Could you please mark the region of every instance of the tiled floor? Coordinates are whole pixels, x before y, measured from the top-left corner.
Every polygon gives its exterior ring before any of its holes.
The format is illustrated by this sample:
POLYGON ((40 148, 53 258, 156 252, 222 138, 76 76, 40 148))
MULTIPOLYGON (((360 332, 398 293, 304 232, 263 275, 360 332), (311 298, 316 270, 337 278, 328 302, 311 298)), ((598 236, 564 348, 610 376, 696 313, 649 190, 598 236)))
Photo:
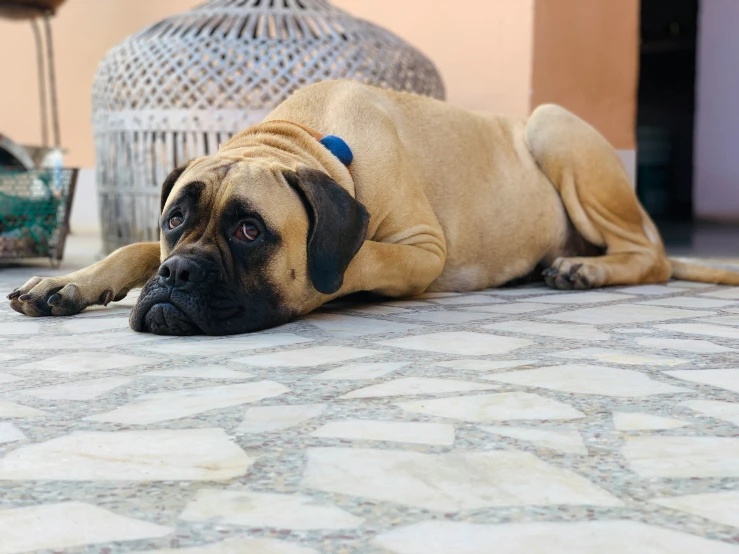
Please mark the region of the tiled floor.
MULTIPOLYGON (((578 293, 558 293, 542 288, 495 290, 465 295, 436 295, 375 305, 339 303, 303 320, 264 333, 226 338, 164 338, 130 332, 125 318, 133 299, 69 319, 28 320, 0 306, 0 554, 31 552, 105 553, 182 551, 188 554, 396 553, 401 554, 739 554, 739 289, 679 283, 578 293)), ((4 295, 32 272, 24 268, 0 270, 0 293, 4 295)))

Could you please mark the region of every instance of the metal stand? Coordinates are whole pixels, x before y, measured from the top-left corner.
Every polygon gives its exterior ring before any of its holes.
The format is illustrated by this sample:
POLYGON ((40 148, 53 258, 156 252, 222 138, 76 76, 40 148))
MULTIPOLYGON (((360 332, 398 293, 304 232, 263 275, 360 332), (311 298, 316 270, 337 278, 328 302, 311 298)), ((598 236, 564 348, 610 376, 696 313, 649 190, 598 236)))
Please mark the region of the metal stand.
POLYGON ((37 19, 31 19, 31 24, 34 34, 37 58, 37 67, 39 86, 39 98, 41 119, 42 147, 49 147, 49 106, 50 108, 54 142, 53 145, 56 149, 61 147, 61 141, 58 111, 58 101, 56 83, 56 77, 52 30, 50 22, 51 16, 48 12, 42 16, 43 20, 44 37, 37 19), (47 70, 48 72, 48 89, 47 86, 47 70), (44 41, 46 47, 44 51, 44 41))

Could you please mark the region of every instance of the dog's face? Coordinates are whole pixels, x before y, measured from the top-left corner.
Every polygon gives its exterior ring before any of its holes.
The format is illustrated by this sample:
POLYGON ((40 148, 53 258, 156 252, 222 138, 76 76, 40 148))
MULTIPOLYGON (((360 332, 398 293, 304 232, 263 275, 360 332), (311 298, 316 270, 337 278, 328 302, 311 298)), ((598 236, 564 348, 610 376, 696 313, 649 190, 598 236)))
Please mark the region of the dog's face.
POLYGON ((133 330, 168 335, 222 335, 252 332, 284 323, 317 307, 341 288, 345 270, 365 240, 369 216, 365 208, 323 172, 306 168, 292 171, 277 163, 255 159, 234 162, 206 156, 174 171, 162 186, 161 245, 163 262, 158 273, 145 286, 131 314, 130 323, 133 330))

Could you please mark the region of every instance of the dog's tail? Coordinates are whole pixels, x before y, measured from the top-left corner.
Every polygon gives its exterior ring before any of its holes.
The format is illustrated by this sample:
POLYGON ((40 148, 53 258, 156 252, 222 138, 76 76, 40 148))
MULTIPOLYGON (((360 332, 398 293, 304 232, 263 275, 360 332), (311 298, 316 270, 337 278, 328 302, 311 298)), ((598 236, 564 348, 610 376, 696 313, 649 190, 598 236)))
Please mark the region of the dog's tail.
POLYGON ((672 278, 681 280, 715 284, 739 286, 739 271, 734 271, 697 265, 670 258, 670 262, 672 266, 672 278))

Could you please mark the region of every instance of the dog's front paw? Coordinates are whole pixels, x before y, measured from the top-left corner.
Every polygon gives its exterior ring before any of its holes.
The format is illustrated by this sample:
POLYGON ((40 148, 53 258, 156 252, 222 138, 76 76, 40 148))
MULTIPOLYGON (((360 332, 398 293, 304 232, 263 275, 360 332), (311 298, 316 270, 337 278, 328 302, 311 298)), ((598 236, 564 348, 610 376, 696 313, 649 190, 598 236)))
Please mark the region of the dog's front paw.
POLYGON ((95 287, 78 282, 70 276, 63 277, 41 278, 35 276, 7 297, 13 310, 32 317, 53 316, 67 316, 79 313, 91 305, 105 305, 114 300, 114 293, 113 289, 95 290, 95 287))

